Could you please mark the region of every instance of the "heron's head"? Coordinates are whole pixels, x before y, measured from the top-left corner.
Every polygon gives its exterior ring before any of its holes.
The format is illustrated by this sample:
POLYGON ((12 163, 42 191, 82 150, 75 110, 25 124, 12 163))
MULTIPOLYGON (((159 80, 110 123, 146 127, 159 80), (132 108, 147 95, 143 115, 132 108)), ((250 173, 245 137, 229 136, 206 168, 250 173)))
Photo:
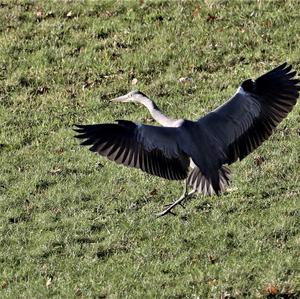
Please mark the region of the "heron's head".
POLYGON ((133 92, 129 92, 129 93, 122 96, 120 96, 111 100, 111 102, 140 102, 144 97, 145 99, 146 95, 139 91, 131 91, 133 92))

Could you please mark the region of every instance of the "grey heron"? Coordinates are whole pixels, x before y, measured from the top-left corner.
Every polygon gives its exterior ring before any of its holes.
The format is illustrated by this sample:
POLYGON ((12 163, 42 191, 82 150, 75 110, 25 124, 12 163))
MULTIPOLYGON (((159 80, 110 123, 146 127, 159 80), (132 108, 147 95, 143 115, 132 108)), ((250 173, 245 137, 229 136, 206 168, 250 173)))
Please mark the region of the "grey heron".
POLYGON ((77 125, 78 138, 85 139, 80 145, 91 145, 90 150, 118 163, 128 166, 138 168, 147 173, 170 180, 185 180, 184 193, 176 200, 167 206, 158 216, 162 216, 168 213, 174 214, 172 210, 178 204, 182 205, 183 201, 196 192, 208 195, 218 195, 226 189, 230 181, 230 172, 227 166, 238 160, 241 160, 249 154, 269 138, 275 128, 287 115, 296 103, 299 96, 299 79, 295 79, 296 72, 292 70, 292 66, 285 63, 264 74, 255 80, 248 79, 241 84, 236 92, 229 100, 219 107, 195 121, 183 119, 173 119, 163 114, 156 104, 140 91, 134 91, 111 100, 115 102, 135 102, 144 105, 149 111, 152 116, 161 126, 146 125, 126 120, 118 120, 114 123, 82 125, 77 125), (188 186, 192 188, 188 193, 188 186))

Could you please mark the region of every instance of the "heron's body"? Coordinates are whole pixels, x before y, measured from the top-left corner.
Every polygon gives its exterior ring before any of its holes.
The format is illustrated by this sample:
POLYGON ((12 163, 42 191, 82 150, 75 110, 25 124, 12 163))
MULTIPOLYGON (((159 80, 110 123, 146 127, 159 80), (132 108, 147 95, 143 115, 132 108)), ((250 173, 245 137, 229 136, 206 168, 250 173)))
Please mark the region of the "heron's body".
POLYGON ((254 150, 271 135, 274 129, 291 110, 296 103, 299 93, 299 79, 293 79, 296 73, 291 71, 291 67, 284 64, 254 80, 245 80, 235 95, 224 104, 196 121, 170 118, 163 114, 153 101, 140 92, 133 92, 115 99, 115 101, 124 102, 134 101, 145 105, 152 116, 161 126, 154 126, 139 124, 129 121, 120 120, 113 124, 79 125, 77 131, 81 134, 76 137, 87 139, 81 144, 86 145, 93 145, 90 149, 118 163, 133 167, 139 168, 145 172, 171 180, 186 180, 187 185, 192 186, 192 191, 188 193, 186 187, 183 195, 159 215, 164 215, 189 195, 196 192, 202 193, 207 195, 218 194, 223 191, 229 183, 230 170, 225 166, 242 159, 254 150))

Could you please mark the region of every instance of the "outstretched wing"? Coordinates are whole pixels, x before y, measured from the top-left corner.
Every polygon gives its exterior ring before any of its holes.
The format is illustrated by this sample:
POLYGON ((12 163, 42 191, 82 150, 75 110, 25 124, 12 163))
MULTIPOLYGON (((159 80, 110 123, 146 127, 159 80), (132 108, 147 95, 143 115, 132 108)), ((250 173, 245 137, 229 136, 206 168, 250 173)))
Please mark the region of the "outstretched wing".
POLYGON ((189 161, 188 157, 181 152, 176 141, 176 128, 168 128, 144 125, 138 125, 130 121, 119 120, 117 123, 109 124, 83 125, 77 125, 78 129, 74 129, 80 134, 74 137, 85 139, 81 144, 84 145, 92 145, 90 150, 108 158, 109 159, 127 166, 138 168, 150 174, 172 180, 180 180, 186 178, 188 174, 189 161))
POLYGON ((291 71, 293 68, 285 63, 260 77, 254 81, 250 80, 245 80, 235 95, 226 103, 202 118, 198 120, 198 124, 207 131, 209 135, 214 137, 216 144, 219 149, 219 157, 223 157, 221 162, 230 164, 234 162, 238 159, 242 159, 254 150, 271 135, 274 129, 288 114, 296 103, 299 96, 300 87, 298 84, 300 80, 294 78, 297 72, 291 71))
POLYGON ((184 146, 184 150, 191 158, 212 185, 214 190, 217 194, 221 189, 219 170, 223 164, 230 164, 239 159, 242 159, 258 147, 265 140, 269 138, 275 128, 288 114, 296 103, 299 93, 300 88, 298 79, 293 79, 297 72, 291 72, 291 67, 285 63, 255 80, 246 80, 231 99, 221 106, 203 117, 193 124, 188 125, 194 129, 189 130, 196 145, 197 150, 184 146))

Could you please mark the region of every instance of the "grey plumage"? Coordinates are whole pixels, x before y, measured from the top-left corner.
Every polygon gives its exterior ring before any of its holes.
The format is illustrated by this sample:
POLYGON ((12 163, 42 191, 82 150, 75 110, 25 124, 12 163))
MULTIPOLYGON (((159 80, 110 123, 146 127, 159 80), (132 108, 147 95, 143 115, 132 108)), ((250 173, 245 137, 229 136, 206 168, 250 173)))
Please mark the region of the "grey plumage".
POLYGON ((139 126, 130 121, 119 120, 116 124, 82 125, 78 125, 76 131, 80 134, 76 137, 86 139, 81 145, 92 145, 90 150, 118 163, 128 166, 138 168, 150 174, 165 178, 171 180, 181 180, 186 178, 188 174, 189 161, 188 157, 181 152, 173 138, 173 128, 163 128, 145 125, 139 126), (159 139, 167 140, 168 144, 159 143, 159 139))
MULTIPOLYGON (((299 96, 299 80, 294 78, 296 73, 285 63, 260 77, 254 81, 248 79, 242 83, 236 94, 224 104, 196 121, 170 119, 162 113, 152 100, 140 92, 132 92, 113 101, 124 102, 138 102, 146 106, 155 120, 164 127, 139 124, 129 121, 120 120, 113 124, 78 125, 76 130, 79 134, 77 138, 86 139, 81 145, 92 145, 91 150, 116 162, 129 166, 139 168, 148 173, 171 180, 187 180, 187 184, 192 187, 192 192, 199 192, 208 195, 218 194, 226 189, 230 181, 230 171, 225 165, 241 160, 258 147, 265 140, 269 138, 275 128, 287 115, 296 103, 299 96), (189 171, 191 165, 193 170, 189 171)), ((176 201, 159 215, 163 215, 170 211, 178 202, 176 201)))

